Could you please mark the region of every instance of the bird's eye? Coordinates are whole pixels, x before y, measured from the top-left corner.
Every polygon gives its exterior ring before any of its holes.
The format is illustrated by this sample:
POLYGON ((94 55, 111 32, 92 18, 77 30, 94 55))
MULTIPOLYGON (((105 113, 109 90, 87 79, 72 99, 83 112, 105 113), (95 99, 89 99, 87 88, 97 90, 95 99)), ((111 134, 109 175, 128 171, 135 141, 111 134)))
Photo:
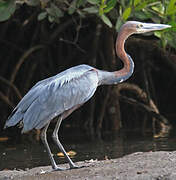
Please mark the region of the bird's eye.
POLYGON ((142 28, 144 26, 142 24, 138 24, 137 27, 138 28, 142 28))

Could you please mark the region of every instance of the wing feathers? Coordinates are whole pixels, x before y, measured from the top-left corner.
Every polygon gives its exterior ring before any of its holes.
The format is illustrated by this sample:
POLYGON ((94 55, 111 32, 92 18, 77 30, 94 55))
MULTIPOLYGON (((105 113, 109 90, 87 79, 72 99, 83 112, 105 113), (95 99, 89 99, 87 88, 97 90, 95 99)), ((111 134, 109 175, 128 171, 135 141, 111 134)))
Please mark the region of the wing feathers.
POLYGON ((23 121, 23 128, 22 132, 25 132, 35 128, 39 129, 43 127, 52 119, 56 116, 63 113, 65 111, 75 107, 76 106, 84 103, 92 97, 98 85, 98 77, 96 71, 92 67, 85 65, 77 66, 69 69, 57 75, 47 79, 39 82, 29 91, 19 103, 16 108, 13 115, 9 117, 8 121, 6 122, 6 126, 13 126, 21 120, 23 121))
POLYGON ((14 114, 9 118, 8 119, 6 122, 5 127, 4 125, 4 129, 8 127, 14 126, 15 125, 23 119, 23 113, 19 112, 15 112, 15 114, 14 114))

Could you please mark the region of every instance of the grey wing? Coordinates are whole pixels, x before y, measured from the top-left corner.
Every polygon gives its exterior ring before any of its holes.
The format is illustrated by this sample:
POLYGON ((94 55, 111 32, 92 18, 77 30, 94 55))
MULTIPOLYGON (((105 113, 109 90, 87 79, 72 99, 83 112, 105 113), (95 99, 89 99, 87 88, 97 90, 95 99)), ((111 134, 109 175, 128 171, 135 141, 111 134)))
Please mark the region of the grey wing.
POLYGON ((18 104, 14 110, 13 110, 11 114, 8 118, 4 127, 4 128, 16 125, 19 122, 23 119, 24 115, 24 114, 29 107, 39 96, 43 91, 44 90, 44 86, 39 86, 41 87, 32 88, 22 99, 18 104))
POLYGON ((53 81, 44 88, 40 94, 33 102, 29 107, 25 113, 23 119, 23 132, 29 131, 30 130, 34 128, 39 129, 43 127, 52 119, 56 116, 61 114, 65 111, 70 109, 78 105, 81 105, 87 101, 92 97, 95 92, 98 85, 98 79, 97 74, 95 70, 89 70, 80 76, 76 77, 75 77, 64 83, 56 80, 53 81))
MULTIPOLYGON (((85 73, 93 69, 91 66, 85 65, 79 65, 66 70, 52 77, 43 80, 38 82, 35 86, 32 87, 29 91, 22 99, 18 104, 11 114, 8 118, 4 127, 4 128, 16 125, 19 122, 24 119, 24 115, 25 117, 27 113, 33 106, 33 111, 31 110, 32 114, 38 116, 39 116, 39 112, 43 113, 43 117, 45 112, 42 112, 44 109, 45 111, 44 105, 42 108, 41 103, 42 101, 45 102, 45 105, 49 104, 50 101, 47 102, 49 96, 50 97, 54 98, 56 95, 55 89, 62 90, 61 86, 62 87, 64 83, 69 82, 71 83, 72 80, 78 79, 78 77, 80 77, 85 73), (34 107, 38 107, 35 110, 34 107), (40 107, 40 111, 38 111, 40 107), (34 112, 37 111, 36 113, 34 112)), ((52 104, 52 100, 51 98, 51 102, 52 104)), ((32 119, 32 115, 30 116, 32 119)))

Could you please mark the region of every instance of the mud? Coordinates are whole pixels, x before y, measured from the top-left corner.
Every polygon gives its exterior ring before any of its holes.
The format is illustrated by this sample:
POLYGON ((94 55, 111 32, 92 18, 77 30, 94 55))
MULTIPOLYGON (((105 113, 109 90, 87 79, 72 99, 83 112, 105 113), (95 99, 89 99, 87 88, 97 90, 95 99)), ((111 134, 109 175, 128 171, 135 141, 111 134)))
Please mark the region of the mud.
MULTIPOLYGON (((116 159, 109 159, 101 161, 93 160, 86 161, 82 162, 77 162, 76 165, 81 166, 86 166, 78 169, 67 170, 61 171, 51 171, 51 167, 49 166, 42 167, 38 167, 24 171, 22 170, 6 170, 0 171, 0 180, 8 180, 12 179, 17 180, 73 180, 104 180, 102 179, 109 180, 172 180, 176 179, 176 151, 172 152, 167 152, 162 151, 158 152, 139 152, 124 156, 124 157, 116 159)), ((64 168, 68 168, 68 164, 65 164, 58 166, 64 168)))

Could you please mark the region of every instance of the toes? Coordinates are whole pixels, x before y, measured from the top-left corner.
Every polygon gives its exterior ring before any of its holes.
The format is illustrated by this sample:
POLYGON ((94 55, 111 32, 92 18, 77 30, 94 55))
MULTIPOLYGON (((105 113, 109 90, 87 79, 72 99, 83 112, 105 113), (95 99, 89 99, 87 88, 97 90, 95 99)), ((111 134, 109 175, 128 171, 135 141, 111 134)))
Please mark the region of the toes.
POLYGON ((87 167, 85 166, 79 166, 73 165, 75 166, 70 166, 70 169, 77 169, 87 167))
POLYGON ((71 165, 69 169, 65 168, 61 168, 57 166, 52 169, 52 171, 62 171, 72 169, 77 169, 86 167, 88 166, 80 166, 72 165, 72 167, 71 165))
POLYGON ((42 168, 41 171, 39 174, 52 173, 50 172, 59 171, 63 171, 68 169, 60 168, 56 166, 57 167, 55 167, 50 170, 46 170, 45 172, 42 168))
POLYGON ((56 167, 55 167, 51 170, 54 171, 63 171, 67 169, 56 167))
POLYGON ((75 165, 76 166, 70 166, 70 169, 78 169, 79 167, 75 165))

